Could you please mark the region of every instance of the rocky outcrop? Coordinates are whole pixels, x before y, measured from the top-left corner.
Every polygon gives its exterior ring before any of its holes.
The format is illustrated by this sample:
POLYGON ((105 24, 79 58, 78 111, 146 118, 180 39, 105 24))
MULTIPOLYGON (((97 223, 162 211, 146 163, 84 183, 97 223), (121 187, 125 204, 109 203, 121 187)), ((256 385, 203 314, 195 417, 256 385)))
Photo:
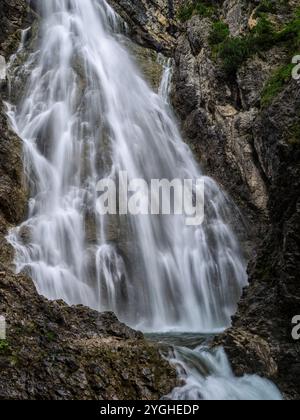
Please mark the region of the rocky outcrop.
POLYGON ((30 7, 27 1, 23 0, 1 0, 0 15, 1 26, 0 37, 0 55, 4 55, 8 58, 16 49, 20 40, 20 30, 30 25, 32 21, 34 15, 34 11, 30 7))
POLYGON ((171 55, 175 46, 176 38, 176 34, 178 30, 175 20, 175 14, 178 4, 182 3, 182 0, 107 0, 113 7, 124 19, 128 23, 132 38, 141 45, 152 48, 167 55, 171 55))
POLYGON ((8 125, 7 118, 2 108, 0 114, 0 134, 1 138, 0 159, 0 212, 2 219, 7 221, 7 223, 19 223, 24 217, 27 204, 27 198, 26 189, 24 188, 22 158, 22 151, 20 145, 20 141, 16 135, 12 131, 8 125))
POLYGON ((261 161, 270 184, 269 210, 271 219, 271 227, 267 230, 255 257, 249 265, 250 286, 245 292, 239 307, 239 311, 233 321, 233 327, 221 339, 236 371, 241 374, 256 372, 273 380, 288 398, 300 399, 300 382, 299 378, 300 368, 300 343, 293 340, 291 335, 292 327, 292 318, 299 313, 300 305, 299 273, 300 265, 300 182, 300 166, 299 133, 296 128, 299 124, 300 108, 300 87, 293 80, 268 109, 257 118, 254 125, 255 139, 261 161), (264 347, 258 343, 257 339, 264 342, 264 347))
MULTIPOLYGON (((175 46, 175 67, 172 98, 174 106, 181 121, 185 137, 206 170, 210 174, 231 194, 250 222, 248 226, 258 223, 258 215, 263 225, 268 218, 270 193, 269 195, 270 180, 262 163, 261 154, 256 138, 257 134, 254 127, 261 114, 261 97, 267 82, 274 73, 289 57, 286 46, 276 45, 252 55, 241 64, 235 74, 226 74, 217 55, 215 46, 209 39, 214 26, 220 22, 228 25, 229 33, 232 38, 247 36, 258 23, 258 19, 255 14, 258 5, 256 1, 233 0, 220 1, 210 18, 195 14, 182 26, 175 46)), ((289 19, 297 4, 293 3, 279 16, 272 14, 270 20, 283 22, 289 19)))
MULTIPOLYGON (((259 97, 264 84, 264 80, 258 82, 256 73, 260 73, 260 63, 247 62, 240 71, 238 80, 233 81, 225 77, 223 72, 214 60, 208 40, 212 24, 211 19, 204 19, 195 15, 186 25, 185 29, 178 40, 175 53, 175 67, 173 95, 174 106, 181 120, 185 136, 207 172, 217 179, 234 198, 237 203, 249 214, 252 207, 256 209, 263 215, 267 213, 268 194, 264 175, 256 154, 252 129, 255 120, 260 110, 254 107, 252 96, 259 97), (246 88, 247 80, 249 94, 246 88), (243 99, 246 106, 242 104, 243 99)), ((266 80, 273 65, 264 62, 265 69, 262 77, 266 80)))
POLYGON ((101 400, 129 399, 137 400, 158 399, 169 392, 176 381, 176 374, 167 362, 162 360, 157 347, 146 342, 141 334, 120 323, 113 313, 100 314, 84 307, 69 307, 62 302, 50 302, 38 295, 31 281, 26 276, 16 276, 7 271, 0 272, 0 313, 6 317, 8 334, 7 341, 0 341, 0 364, 1 368, 0 391, 0 399, 93 399, 101 400))
MULTIPOLYGON (((119 322, 113 313, 101 314, 83 307, 70 307, 62 302, 51 302, 38 295, 30 278, 25 275, 14 275, 13 251, 5 238, 10 228, 24 220, 28 199, 23 176, 22 153, 22 142, 14 133, 9 125, 2 101, 6 96, 7 86, 5 80, 0 82, 1 86, 0 101, 0 315, 6 318, 7 339, 0 341, 0 399, 92 399, 96 400, 111 399, 158 399, 169 393, 176 383, 176 372, 161 356, 157 345, 146 342, 142 334, 133 330, 119 322)), ((34 14, 25 0, 6 1, 0 0, 1 21, 0 44, 0 54, 8 59, 20 41, 20 29, 27 27, 34 14)))

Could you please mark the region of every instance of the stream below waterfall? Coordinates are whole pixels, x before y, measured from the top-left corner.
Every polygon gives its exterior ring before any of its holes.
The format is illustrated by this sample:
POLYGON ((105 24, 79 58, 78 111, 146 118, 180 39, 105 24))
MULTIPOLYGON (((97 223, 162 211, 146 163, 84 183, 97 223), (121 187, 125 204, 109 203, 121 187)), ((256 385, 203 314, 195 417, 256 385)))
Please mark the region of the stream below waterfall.
POLYGON ((172 391, 170 395, 163 397, 167 400, 229 400, 233 401, 254 400, 269 400, 278 401, 282 400, 281 394, 275 385, 271 382, 256 375, 246 375, 242 377, 236 377, 233 372, 225 352, 222 348, 211 349, 210 344, 215 336, 205 334, 175 333, 156 334, 154 333, 146 335, 148 340, 159 343, 163 356, 170 361, 170 363, 176 367, 180 385, 172 391))
POLYGON ((28 219, 10 232, 8 239, 15 249, 17 272, 26 271, 32 278, 39 293, 52 300, 62 299, 69 304, 82 304, 99 311, 113 310, 121 321, 150 334, 149 339, 171 345, 173 349, 167 356, 175 366, 184 385, 165 398, 180 399, 281 399, 280 393, 273 384, 256 376, 234 377, 223 349, 211 351, 207 346, 207 338, 229 327, 243 289, 247 284, 246 266, 240 246, 232 228, 235 206, 213 179, 204 175, 188 146, 184 143, 168 100, 172 73, 170 63, 166 65, 159 92, 154 92, 146 81, 126 46, 123 23, 105 0, 39 0, 38 4, 42 15, 39 43, 21 68, 11 70, 12 91, 19 77, 29 80, 23 97, 17 105, 7 104, 9 117, 13 127, 24 143, 24 164, 30 192, 28 219), (205 222, 199 226, 186 226, 184 215, 154 216, 135 215, 103 216, 97 210, 97 182, 104 177, 115 180, 119 171, 126 171, 130 179, 203 180, 205 187, 205 222))

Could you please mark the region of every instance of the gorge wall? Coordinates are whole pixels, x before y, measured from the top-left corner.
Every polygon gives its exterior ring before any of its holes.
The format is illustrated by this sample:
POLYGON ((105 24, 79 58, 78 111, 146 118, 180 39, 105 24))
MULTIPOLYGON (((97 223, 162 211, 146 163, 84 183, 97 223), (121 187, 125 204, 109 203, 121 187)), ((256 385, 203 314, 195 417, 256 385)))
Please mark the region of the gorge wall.
POLYGON ((215 343, 224 345, 237 374, 258 373, 273 380, 288 398, 298 398, 300 392, 299 369, 299 344, 291 339, 292 319, 300 310, 299 274, 300 212, 299 194, 300 84, 291 78, 293 56, 300 52, 299 37, 299 5, 297 1, 269 2, 238 0, 214 1, 126 1, 110 0, 128 22, 139 43, 163 52, 175 59, 172 100, 186 139, 208 173, 216 179, 234 199, 243 213, 248 240, 249 270, 250 287, 245 291, 232 327, 215 343))

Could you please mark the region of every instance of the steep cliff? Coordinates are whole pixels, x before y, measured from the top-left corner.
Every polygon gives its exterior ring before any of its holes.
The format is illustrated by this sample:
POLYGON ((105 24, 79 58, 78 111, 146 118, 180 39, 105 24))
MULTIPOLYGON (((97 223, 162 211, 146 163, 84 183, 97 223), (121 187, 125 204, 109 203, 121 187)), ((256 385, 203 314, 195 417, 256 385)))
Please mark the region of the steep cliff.
MULTIPOLYGON (((38 295, 32 281, 25 275, 14 275, 13 251, 5 239, 9 229, 23 220, 26 213, 28 198, 23 175, 22 152, 22 142, 14 133, 9 125, 2 100, 8 96, 8 80, 0 80, 1 89, 0 98, 0 315, 6 318, 7 338, 0 341, 0 399, 157 399, 169 393, 176 382, 176 374, 167 362, 162 359, 156 346, 146 342, 142 334, 131 329, 119 322, 113 313, 100 314, 83 307, 69 307, 62 302, 50 302, 38 295)), ((21 29, 28 27, 36 16, 24 0, 7 1, 0 0, 1 21, 0 42, 0 54, 8 60, 19 44, 21 29)), ((21 92, 11 92, 14 98, 21 92)), ((20 79, 20 91, 24 88, 20 79)))
MULTIPOLYGON (((231 330, 225 333, 216 343, 224 345, 237 374, 258 373, 275 381, 289 398, 299 398, 300 391, 299 370, 299 344, 291 339, 291 319, 299 310, 300 295, 299 288, 299 149, 300 85, 292 76, 291 58, 300 52, 299 38, 300 28, 298 1, 254 1, 248 0, 155 2, 149 1, 142 2, 145 10, 129 23, 143 33, 143 43, 173 56, 175 61, 172 97, 173 105, 181 121, 183 134, 207 172, 220 182, 233 198, 242 211, 246 224, 246 235, 250 242, 249 287, 245 292, 231 330), (173 30, 167 47, 159 38, 160 30, 167 32, 172 25, 173 30), (162 12, 166 18, 163 28, 153 17, 162 12), (152 18, 150 24, 147 18, 150 14, 152 18)), ((116 4, 126 19, 134 2, 111 0, 111 4, 116 4)))
POLYGON ((249 266, 249 274, 250 286, 245 292, 232 328, 222 338, 221 343, 223 343, 238 374, 257 372, 275 381, 288 397, 298 399, 300 394, 299 364, 300 348, 299 342, 293 341, 291 334, 293 317, 299 313, 300 303, 299 280, 300 258, 300 191, 299 178, 300 172, 299 133, 298 129, 300 112, 300 86, 291 81, 269 107, 258 116, 253 127, 255 139, 261 161, 269 180, 268 197, 268 207, 271 225, 265 232, 257 251, 249 266))

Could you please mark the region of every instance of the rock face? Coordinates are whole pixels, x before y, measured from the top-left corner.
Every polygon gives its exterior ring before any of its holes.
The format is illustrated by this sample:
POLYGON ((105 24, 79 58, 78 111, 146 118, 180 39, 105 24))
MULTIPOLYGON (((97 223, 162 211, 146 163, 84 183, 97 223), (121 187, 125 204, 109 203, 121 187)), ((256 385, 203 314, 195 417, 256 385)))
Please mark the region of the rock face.
MULTIPOLYGON (((267 211, 267 202, 268 198, 265 180, 260 163, 257 159, 252 130, 253 123, 259 111, 251 105, 243 107, 241 103, 241 92, 237 81, 233 82, 225 78, 223 73, 213 59, 208 39, 212 24, 211 19, 204 19, 195 15, 187 24, 177 43, 175 54, 175 67, 173 97, 173 102, 179 116, 183 123, 183 129, 187 139, 207 172, 217 179, 235 198, 238 204, 244 207, 254 207, 264 215, 267 211)), ((250 94, 260 95, 257 85, 256 73, 243 69, 250 81, 250 94)), ((246 83, 245 79, 240 75, 241 83, 246 83)), ((260 68, 252 64, 256 71, 260 68)), ((264 84, 260 83, 260 91, 264 84)), ((244 66, 250 66, 249 62, 244 66)))
POLYGON ((0 37, 0 54, 8 57, 14 52, 20 40, 20 30, 29 26, 31 22, 34 15, 33 11, 26 0, 1 0, 0 15, 1 26, 0 37))
POLYGON ((168 55, 171 53, 175 46, 175 34, 177 30, 174 19, 175 15, 175 11, 174 7, 178 2, 171 0, 107 0, 119 14, 128 22, 132 37, 139 43, 155 49, 168 55))
POLYGON ((255 139, 261 161, 270 183, 269 196, 269 209, 271 220, 271 226, 265 233, 265 237, 258 248, 256 256, 249 265, 250 286, 245 292, 232 328, 223 336, 221 341, 229 355, 235 369, 239 373, 252 373, 257 372, 275 381, 288 398, 299 399, 300 395, 300 343, 293 340, 291 336, 292 325, 291 320, 300 311, 299 271, 300 267, 300 186, 299 182, 300 164, 299 138, 292 129, 299 122, 300 110, 300 86, 291 82, 271 106, 256 119, 254 127, 255 139))
MULTIPOLYGON (((158 399, 169 393, 176 383, 176 371, 161 357, 157 347, 145 341, 143 335, 120 323, 113 313, 98 313, 83 307, 69 307, 62 302, 50 302, 38 295, 32 281, 25 275, 15 275, 12 268, 13 252, 5 238, 10 227, 20 223, 25 217, 28 199, 23 178, 22 151, 22 143, 9 126, 2 102, 7 87, 5 81, 0 81, 1 86, 0 101, 0 315, 6 317, 7 340, 0 340, 0 399, 93 399, 97 400, 110 399, 158 399)), ((8 59, 20 40, 20 29, 27 27, 34 15, 24 0, 7 1, 0 0, 1 21, 0 44, 0 54, 8 59)))
MULTIPOLYGON (((227 0, 206 2, 216 5, 212 16, 207 13, 193 13, 187 16, 184 23, 176 21, 176 12, 185 2, 172 2, 175 13, 175 33, 168 47, 161 48, 174 57, 175 63, 172 98, 174 107, 181 122, 183 134, 207 172, 221 183, 241 209, 247 221, 247 232, 254 248, 248 270, 250 285, 244 294, 231 329, 215 342, 224 345, 237 374, 257 373, 272 379, 288 398, 300 398, 299 354, 300 346, 291 337, 291 319, 300 312, 299 268, 300 243, 299 192, 300 85, 288 75, 280 89, 276 90, 268 103, 262 106, 264 90, 270 80, 281 67, 290 63, 290 45, 272 44, 268 50, 253 54, 241 64, 234 74, 226 75, 208 39, 215 21, 227 23, 231 37, 246 36, 258 25, 259 1, 227 0)), ((146 12, 136 15, 136 21, 128 20, 129 24, 149 35, 142 38, 150 48, 156 48, 157 43, 153 36, 153 24, 158 32, 160 28, 152 21, 150 31, 149 25, 144 23, 149 13, 153 15, 154 2, 145 1, 146 12)), ((291 19, 299 2, 287 1, 284 6, 261 9, 267 18, 279 28, 291 19)), ((111 1, 123 9, 124 18, 129 9, 123 1, 111 1)), ((156 2, 160 10, 167 10, 169 2, 165 1, 156 2)))

